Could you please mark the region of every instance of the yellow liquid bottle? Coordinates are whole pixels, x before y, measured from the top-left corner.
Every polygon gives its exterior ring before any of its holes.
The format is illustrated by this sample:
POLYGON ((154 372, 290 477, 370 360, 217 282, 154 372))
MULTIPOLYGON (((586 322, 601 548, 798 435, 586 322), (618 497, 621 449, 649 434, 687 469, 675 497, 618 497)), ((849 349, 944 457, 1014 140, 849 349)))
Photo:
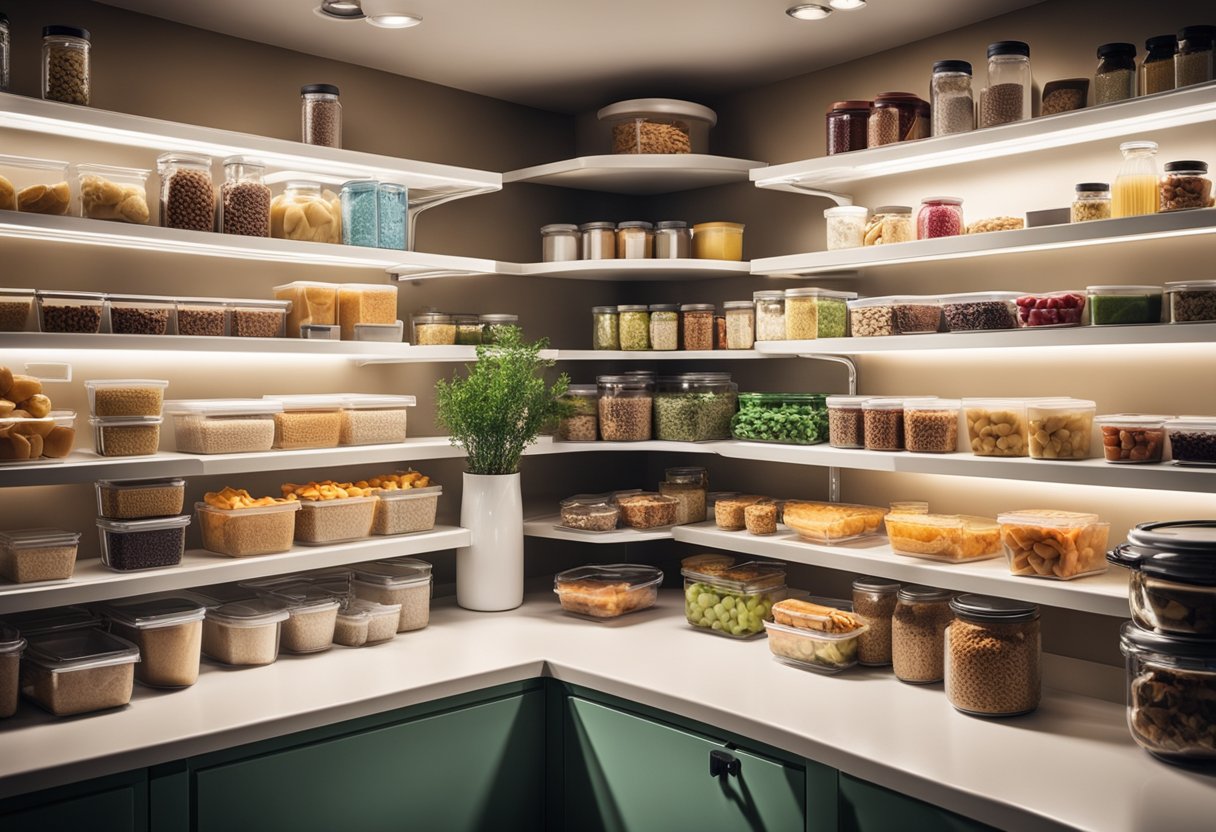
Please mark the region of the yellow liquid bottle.
POLYGON ((1120 145, 1124 160, 1113 186, 1111 214, 1114 218, 1127 217, 1158 213, 1158 181, 1155 158, 1158 148, 1157 143, 1149 141, 1131 141, 1120 145))

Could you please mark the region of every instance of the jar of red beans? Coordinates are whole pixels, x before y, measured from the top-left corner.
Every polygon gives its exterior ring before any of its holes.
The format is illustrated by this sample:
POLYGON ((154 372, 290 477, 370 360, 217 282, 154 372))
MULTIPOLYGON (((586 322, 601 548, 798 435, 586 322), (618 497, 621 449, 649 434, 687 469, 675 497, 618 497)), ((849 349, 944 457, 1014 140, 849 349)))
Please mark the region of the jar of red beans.
POLYGON ((826 123, 826 146, 828 155, 867 148, 867 126, 872 104, 869 100, 847 100, 835 102, 825 117, 826 123))
POLYGON ((683 339, 683 350, 714 350, 715 322, 715 308, 713 304, 692 303, 681 305, 680 309, 682 321, 683 339))
POLYGON ((930 197, 922 200, 917 219, 917 239, 928 239, 961 235, 964 231, 964 224, 961 199, 952 197, 930 197))

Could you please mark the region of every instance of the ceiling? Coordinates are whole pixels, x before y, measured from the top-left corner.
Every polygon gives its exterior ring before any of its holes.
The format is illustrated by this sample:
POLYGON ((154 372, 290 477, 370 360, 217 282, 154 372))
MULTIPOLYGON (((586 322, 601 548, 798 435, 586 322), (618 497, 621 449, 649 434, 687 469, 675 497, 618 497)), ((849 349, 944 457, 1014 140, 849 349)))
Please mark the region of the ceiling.
POLYGON ((391 72, 539 108, 562 112, 584 112, 622 98, 660 96, 698 99, 770 83, 885 50, 1041 2, 1037 0, 871 0, 861 10, 837 11, 822 21, 795 21, 784 13, 788 0, 390 0, 388 7, 422 16, 423 25, 408 29, 378 29, 362 21, 329 21, 312 12, 321 0, 104 0, 107 4, 230 35, 391 72))

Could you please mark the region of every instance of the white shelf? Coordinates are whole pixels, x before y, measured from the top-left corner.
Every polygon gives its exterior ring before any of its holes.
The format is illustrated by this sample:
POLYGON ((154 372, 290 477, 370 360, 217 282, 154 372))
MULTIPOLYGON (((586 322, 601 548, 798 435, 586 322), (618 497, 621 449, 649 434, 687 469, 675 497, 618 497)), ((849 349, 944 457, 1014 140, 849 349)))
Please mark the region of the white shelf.
MULTIPOLYGON (((88 483, 101 479, 143 479, 197 475, 201 473, 194 457, 185 454, 163 453, 148 457, 108 458, 98 456, 88 451, 77 451, 61 461, 48 460, 32 463, 7 463, 0 465, 0 488, 88 483)), ((77 437, 85 435, 87 429, 87 414, 77 414, 77 437)))
POLYGON ((650 361, 654 360, 674 361, 710 360, 715 361, 749 359, 774 358, 782 356, 764 354, 754 350, 693 350, 653 351, 567 350, 560 348, 557 352, 557 361, 650 361))
POLYGON ((1216 85, 1211 83, 970 132, 909 142, 755 169, 749 175, 757 187, 784 191, 839 190, 855 182, 872 178, 959 165, 993 159, 1004 159, 1041 151, 1216 120, 1216 85))
MULTIPOLYGON (((1160 214, 949 237, 886 245, 804 253, 752 260, 752 274, 766 276, 802 276, 835 273, 844 270, 860 271, 916 263, 934 263, 1002 255, 1007 256, 1085 246, 1105 246, 1125 244, 1141 244, 1157 240, 1173 240, 1165 254, 1180 256, 1174 248, 1177 238, 1216 234, 1216 209, 1199 209, 1160 214)), ((1200 241, 1207 249, 1211 243, 1200 241)))
POLYGON ((764 168, 764 163, 747 160, 700 154, 618 154, 579 157, 503 173, 502 184, 529 183, 632 195, 654 195, 747 181, 750 171, 764 168))
POLYGON ((431 531, 408 535, 377 537, 350 543, 311 547, 297 546, 287 553, 245 558, 232 558, 202 550, 188 550, 179 566, 126 573, 109 570, 97 559, 78 562, 73 579, 67 582, 35 584, 0 584, 0 614, 106 600, 214 584, 248 580, 301 571, 359 563, 375 559, 437 552, 469 545, 471 538, 469 531, 458 527, 440 526, 431 531))
POLYGON ((641 442, 608 442, 604 441, 586 442, 557 441, 550 437, 543 437, 525 451, 525 455, 543 455, 573 453, 616 452, 660 452, 702 454, 716 454, 715 442, 695 443, 653 440, 641 442))
POLYGON ((693 280, 747 276, 751 271, 749 262, 699 259, 693 258, 669 259, 622 259, 510 264, 504 264, 507 273, 525 276, 547 277, 580 280, 627 282, 693 280))
POLYGON ((1120 618, 1129 617, 1127 571, 1115 567, 1103 574, 1067 581, 1043 580, 1010 575, 1004 556, 984 561, 952 564, 894 554, 886 537, 876 536, 834 546, 806 542, 782 525, 774 536, 755 536, 745 532, 725 532, 710 523, 676 527, 673 536, 679 542, 790 562, 861 573, 909 583, 929 585, 961 592, 985 594, 1120 618))
POLYGON ((658 540, 668 540, 673 538, 673 528, 669 527, 655 530, 642 530, 626 528, 608 532, 583 532, 555 527, 561 522, 558 514, 524 520, 524 536, 529 537, 551 539, 592 544, 624 544, 658 540))

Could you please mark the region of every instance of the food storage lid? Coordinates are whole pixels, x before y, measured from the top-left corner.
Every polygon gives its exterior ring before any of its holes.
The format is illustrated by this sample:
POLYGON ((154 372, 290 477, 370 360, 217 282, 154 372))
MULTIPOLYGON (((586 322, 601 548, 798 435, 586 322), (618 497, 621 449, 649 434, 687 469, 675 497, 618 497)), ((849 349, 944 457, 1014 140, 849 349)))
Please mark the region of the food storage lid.
POLYGON ((705 484, 707 481, 707 472, 704 467, 696 466, 680 466, 665 469, 665 481, 668 483, 684 483, 705 484))
POLYGON ((0 548, 17 549, 27 549, 72 546, 76 546, 81 536, 78 532, 69 531, 51 528, 30 528, 16 530, 0 531, 0 548))
POLYGON ((169 400, 164 402, 163 411, 170 415, 191 415, 203 417, 270 415, 284 411, 281 401, 264 399, 196 399, 194 400, 169 400))
POLYGON ((603 306, 593 306, 592 311, 593 315, 610 314, 614 314, 618 312, 618 307, 614 305, 609 306, 605 305, 603 306))
POLYGON ((146 600, 120 601, 104 605, 99 609, 104 616, 121 624, 139 629, 152 629, 177 625, 203 619, 206 612, 206 606, 186 597, 176 596, 146 600))
POLYGON ((1028 408, 1036 412, 1049 411, 1062 411, 1066 412, 1082 410, 1095 410, 1097 405, 1093 401, 1062 397, 1053 399, 1049 398, 1028 400, 1028 408))
POLYGON ((143 532, 174 528, 183 528, 191 523, 191 515, 181 515, 169 517, 140 519, 136 520, 116 520, 98 517, 95 524, 101 529, 109 532, 122 534, 143 532))
POLYGON ((920 585, 910 585, 899 588, 897 596, 899 600, 913 603, 936 602, 945 602, 951 600, 952 594, 949 590, 920 585))
POLYGON ((959 410, 961 406, 961 400, 957 399, 944 399, 933 397, 925 397, 921 398, 909 398, 903 400, 903 408, 906 410, 931 410, 935 411, 942 410, 959 410))
POLYGON ((1166 422, 1172 418, 1168 416, 1132 414, 1111 414, 1096 416, 1093 422, 1100 426, 1125 426, 1138 429, 1162 428, 1166 422))
POLYGON ((341 327, 337 325, 309 324, 300 324, 300 338, 311 340, 340 340, 341 327))
POLYGON ((694 224, 693 229, 694 234, 715 230, 735 231, 742 232, 745 228, 745 224, 726 221, 720 221, 716 222, 709 222, 694 224))
POLYGON ((603 375, 597 377, 597 384, 605 386, 609 386, 626 388, 638 390, 647 390, 653 387, 654 381, 652 377, 644 376, 616 375, 603 375))
POLYGON ((157 157, 158 170, 180 164, 190 164, 210 168, 213 159, 208 155, 188 152, 169 151, 161 154, 157 157))
POLYGON ((282 600, 263 597, 225 603, 219 606, 207 609, 206 618, 231 627, 255 627, 278 623, 288 618, 287 603, 282 600))
POLYGON ((87 608, 77 606, 64 607, 19 613, 6 617, 7 623, 16 628, 25 637, 61 631, 95 627, 101 623, 101 619, 87 608))
POLYGON ((403 395, 359 394, 337 394, 336 397, 345 409, 358 410, 373 410, 398 409, 416 406, 416 397, 403 395))
POLYGON ((1206 162, 1193 160, 1166 162, 1163 167, 1165 173, 1184 173, 1207 174, 1208 170, 1208 165, 1206 162))
POLYGON ((124 416, 120 417, 90 417, 89 424, 96 428, 117 427, 160 426, 164 421, 162 416, 124 416))
POLYGON ((176 302, 174 298, 163 296, 131 294, 111 294, 107 295, 111 305, 132 306, 173 306, 176 302))
POLYGON ((617 308, 620 313, 632 312, 648 312, 650 308, 647 304, 628 304, 626 305, 619 305, 617 308))
POLYGON ((832 395, 826 397, 826 406, 830 408, 845 407, 856 408, 861 406, 872 397, 853 395, 832 395))
POLYGON ((673 116, 693 119, 706 122, 712 127, 716 124, 717 116, 712 109, 689 101, 661 98, 645 98, 621 101, 600 109, 597 113, 598 120, 617 118, 660 116, 673 116))
POLYGON ((348 624, 358 624, 370 620, 371 616, 367 610, 358 607, 349 602, 340 606, 337 614, 338 619, 348 624))
POLYGON ((610 502, 612 498, 611 494, 605 493, 600 494, 577 494, 559 501, 559 505, 563 507, 578 505, 593 505, 606 504, 610 502))
POLYGON ((90 405, 93 405, 96 390, 105 387, 150 387, 164 389, 170 384, 167 380, 147 379, 106 379, 104 380, 85 380, 84 385, 89 396, 90 405))
POLYGON ((891 296, 880 296, 876 297, 862 298, 847 301, 848 309, 863 308, 881 306, 888 307, 894 304, 895 298, 891 296))
POLYGON ((1027 621, 1037 619, 1039 615, 1039 608, 1035 605, 1011 599, 971 594, 962 594, 951 599, 950 606, 956 615, 966 620, 982 622, 1004 622, 1027 621))
POLYGON ((933 74, 939 73, 954 72, 964 73, 970 75, 972 72, 972 66, 970 62, 962 60, 941 60, 934 63, 932 69, 933 74))
POLYGON ((903 410, 905 401, 905 398, 885 397, 880 398, 867 398, 862 401, 862 408, 866 410, 903 410))
POLYGON ((80 38, 87 41, 90 40, 90 33, 88 29, 62 25, 48 25, 43 28, 42 32, 44 38, 50 36, 64 36, 80 38))
POLYGON ((1000 513, 997 517, 997 522, 1003 525, 1016 525, 1047 526, 1055 528, 1077 528, 1099 523, 1101 518, 1096 514, 1046 509, 1027 509, 1000 513))
POLYGON ((1160 49, 1169 49, 1172 51, 1176 49, 1178 43, 1178 39, 1177 35, 1172 34, 1149 37, 1145 40, 1145 49, 1150 52, 1160 49))
POLYGON ((834 102, 831 106, 831 111, 835 112, 850 111, 869 111, 872 107, 872 101, 868 100, 843 100, 834 102))
POLYGON ((292 307, 292 301, 286 300, 260 300, 238 299, 228 301, 226 305, 230 308, 236 310, 248 309, 277 311, 286 314, 292 307))
POLYGON ((785 296, 784 290, 762 290, 753 293, 753 301, 759 301, 764 300, 768 301, 777 300, 783 301, 785 296))
POLYGON ((1119 55, 1131 57, 1135 57, 1137 53, 1137 48, 1135 44, 1123 42, 1115 42, 1100 45, 1096 51, 1096 57, 1100 59, 1112 55, 1119 55))
POLYGON ((577 398, 590 397, 594 397, 598 395, 598 387, 593 384, 568 385, 565 396, 577 398))
POLYGON ((1021 41, 1010 40, 994 42, 987 47, 987 56, 990 58, 1000 55, 1018 55, 1029 57, 1030 53, 1030 48, 1028 44, 1021 41))
POLYGON ((1086 182, 1084 183, 1078 183, 1075 187, 1076 193, 1087 192, 1106 192, 1110 190, 1110 183, 1100 182, 1086 182))
POLYGON ((1128 620, 1121 628, 1120 648, 1124 655, 1183 669, 1209 671, 1216 669, 1216 640, 1209 638, 1190 637, 1147 630, 1128 620))
MULTIPOLYGON (((1182 417, 1168 420, 1165 425, 1168 431, 1188 430, 1204 432, 1216 431, 1216 417, 1182 417)), ((4 420, 0 420, 1 425, 4 420)))
POLYGON ((361 612, 373 617, 391 615, 395 617, 399 616, 402 604, 385 604, 364 599, 352 598, 340 610, 345 613, 354 612, 361 612))
POLYGON ((30 639, 23 660, 53 672, 77 671, 124 664, 132 664, 140 661, 139 648, 126 640, 98 629, 90 629, 41 636, 30 639))
POLYGON ((429 582, 431 578, 432 565, 425 561, 408 558, 358 565, 353 571, 354 578, 358 581, 392 587, 405 586, 429 582))
POLYGON ((1167 292, 1196 291, 1216 291, 1216 280, 1189 280, 1185 281, 1175 281, 1164 283, 1164 289, 1167 292))
POLYGON ((1128 533, 1127 542, 1116 547, 1106 555, 1109 562, 1162 579, 1203 586, 1216 586, 1216 520, 1194 520, 1141 523, 1128 533))
POLYGON ((1090 295, 1157 295, 1162 294, 1163 290, 1162 286, 1156 285, 1092 285, 1085 288, 1090 295))
POLYGON ((438 496, 442 494, 442 486, 437 485, 420 488, 397 489, 389 490, 380 489, 376 491, 376 496, 382 501, 394 501, 421 498, 425 497, 438 496))
POLYGON ((297 280, 285 284, 281 284, 273 287, 273 291, 277 293, 280 290, 304 288, 323 288, 329 290, 336 291, 340 288, 340 284, 318 281, 297 280))
POLYGON ((657 230, 680 230, 688 228, 688 223, 685 221, 675 221, 669 220, 667 221, 659 221, 655 226, 657 230))
POLYGON ((821 408, 825 403, 826 398, 823 394, 815 393, 738 393, 739 403, 755 403, 794 404, 807 405, 821 408))
POLYGON ((679 310, 683 312, 696 311, 706 311, 713 312, 716 308, 714 304, 698 303, 688 303, 679 305, 679 310))
POLYGON ((411 316, 411 321, 416 324, 452 324, 454 320, 453 316, 445 313, 428 312, 418 313, 411 316))
POLYGON ((881 594, 896 594, 901 587, 900 582, 874 577, 864 576, 854 579, 852 585, 853 589, 858 591, 881 594))
POLYGON ((25 297, 32 298, 37 294, 37 290, 33 289, 9 288, 0 288, 0 296, 7 298, 14 297, 25 297))
POLYGON ((676 504, 680 501, 673 497, 658 494, 657 492, 636 491, 632 493, 621 493, 613 495, 612 500, 618 505, 629 505, 636 502, 643 502, 653 504, 663 504, 667 505, 676 504))
POLYGON ((355 179, 344 182, 341 186, 342 192, 355 192, 374 191, 378 184, 376 180, 372 179, 355 179))
POLYGON ((58 170, 65 173, 69 163, 62 161, 20 156, 0 155, 0 166, 14 167, 37 170, 58 170))
POLYGON ((776 589, 784 586, 786 574, 784 567, 776 564, 752 561, 719 568, 715 565, 702 563, 694 567, 683 567, 681 573, 684 577, 694 581, 720 586, 730 590, 744 594, 750 594, 758 591, 776 589))
POLYGON ((948 196, 935 196, 922 198, 921 205, 961 205, 964 201, 960 198, 948 196))
POLYGON ((19 652, 25 647, 26 641, 15 628, 0 622, 0 654, 19 652))
POLYGON ((263 596, 275 600, 280 600, 287 603, 289 612, 293 614, 319 612, 325 610, 334 609, 340 606, 340 602, 331 592, 305 581, 297 581, 272 588, 263 596))
POLYGON ((616 226, 614 223, 610 222, 597 221, 585 223, 579 226, 580 232, 585 232, 595 230, 615 230, 616 226))
POLYGON ((1024 293, 1011 291, 992 291, 988 292, 974 292, 947 294, 939 297, 940 302, 945 305, 979 303, 988 302, 1011 302, 1026 295, 1024 293))
POLYGON ((178 307, 187 306, 218 306, 222 307, 234 299, 214 298, 188 297, 179 297, 176 300, 178 307))
POLYGON ((343 401, 341 397, 333 394, 312 395, 304 394, 268 395, 262 397, 267 400, 281 403, 283 412, 319 411, 340 411, 343 407, 343 401))
POLYGON ((646 221, 622 221, 617 226, 618 230, 634 229, 653 230, 653 224, 646 221))
POLYGON ((658 585, 662 582, 664 574, 660 569, 644 565, 619 563, 615 564, 585 565, 573 568, 556 574, 554 580, 554 591, 560 595, 564 585, 575 582, 582 583, 602 584, 605 589, 625 584, 627 591, 658 585))
POLYGON ((309 84, 301 87, 301 95, 312 94, 320 94, 339 95, 339 88, 335 85, 323 83, 317 84, 309 84))
MULTIPOLYGON (((78 163, 73 167, 78 175, 95 175, 107 178, 129 178, 145 180, 150 174, 151 170, 142 168, 135 168, 98 164, 78 163)), ((166 298, 162 297, 161 300, 173 302, 174 298, 166 298)))
POLYGON ((863 206, 849 205, 844 206, 837 206, 823 210, 823 216, 826 218, 839 217, 866 217, 869 213, 869 209, 863 206))
POLYGON ((895 514, 919 514, 923 515, 929 513, 929 505, 928 501, 903 500, 893 500, 889 502, 890 513, 895 514))
POLYGON ((703 573, 707 570, 728 568, 735 563, 735 558, 729 555, 714 553, 701 553, 683 558, 681 562, 681 569, 695 570, 703 573))
POLYGON ((786 298, 799 297, 819 297, 848 300, 857 298, 857 293, 854 292, 831 290, 812 287, 803 287, 784 290, 786 298))
MULTIPOLYGON (((242 517, 256 515, 299 511, 302 507, 302 503, 298 500, 286 500, 267 505, 242 507, 228 509, 216 507, 204 502, 195 502, 196 511, 207 513, 214 513, 221 516, 238 515, 242 517)), ((343 502, 348 503, 349 498, 343 502)))
POLYGON ((579 231, 579 226, 575 224, 557 223, 542 226, 539 232, 543 235, 563 234, 570 233, 575 233, 579 231))
POLYGON ((723 303, 723 310, 751 310, 754 305, 753 301, 742 300, 738 301, 728 301, 723 303))
POLYGON ((904 525, 928 527, 936 529, 964 529, 977 532, 988 531, 996 531, 998 524, 992 518, 968 515, 896 513, 887 515, 887 521, 904 525))

